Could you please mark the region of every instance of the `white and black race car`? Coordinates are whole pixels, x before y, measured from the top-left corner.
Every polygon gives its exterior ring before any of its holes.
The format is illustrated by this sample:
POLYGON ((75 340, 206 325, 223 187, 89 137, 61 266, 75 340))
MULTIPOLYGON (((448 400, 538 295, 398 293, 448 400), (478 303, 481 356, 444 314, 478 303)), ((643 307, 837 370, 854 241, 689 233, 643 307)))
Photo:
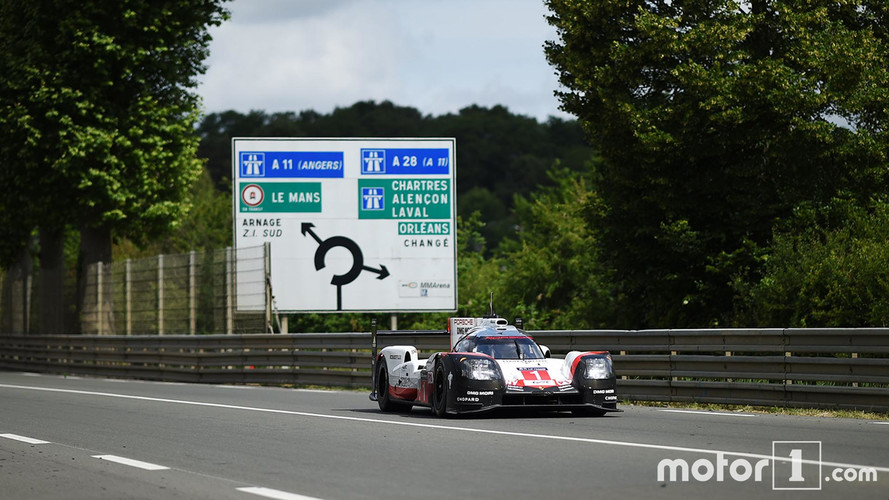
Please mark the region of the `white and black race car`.
POLYGON ((420 359, 415 346, 387 346, 374 359, 374 385, 370 398, 377 401, 381 410, 387 412, 410 410, 412 406, 430 407, 437 416, 486 411, 504 407, 534 408, 552 410, 570 410, 579 415, 598 416, 617 410, 616 380, 610 354, 605 351, 570 351, 564 359, 551 358, 548 348, 539 345, 519 328, 498 317, 450 318, 449 327, 451 351, 434 353, 427 359, 420 359))

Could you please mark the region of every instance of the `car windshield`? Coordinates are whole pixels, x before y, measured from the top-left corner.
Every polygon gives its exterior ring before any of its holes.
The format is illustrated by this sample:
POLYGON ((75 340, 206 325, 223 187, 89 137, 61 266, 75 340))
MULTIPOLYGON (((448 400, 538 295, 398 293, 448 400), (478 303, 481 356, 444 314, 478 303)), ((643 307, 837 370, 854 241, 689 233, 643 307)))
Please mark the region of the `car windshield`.
POLYGON ((526 337, 508 336, 503 337, 482 337, 477 339, 477 343, 473 351, 489 355, 496 359, 544 359, 543 353, 534 341, 526 337))

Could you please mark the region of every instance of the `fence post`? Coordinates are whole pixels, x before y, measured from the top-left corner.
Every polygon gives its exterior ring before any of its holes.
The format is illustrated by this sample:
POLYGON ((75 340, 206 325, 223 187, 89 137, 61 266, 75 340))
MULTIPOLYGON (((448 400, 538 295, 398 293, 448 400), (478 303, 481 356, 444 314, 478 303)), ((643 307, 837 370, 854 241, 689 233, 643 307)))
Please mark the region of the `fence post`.
POLYGON ((157 273, 157 293, 158 303, 157 326, 158 335, 164 335, 164 292, 163 288, 164 280, 164 271, 163 267, 164 259, 164 254, 159 254, 157 260, 157 264, 158 268, 157 273))
POLYGON ((785 384, 787 385, 791 385, 794 383, 794 379, 788 377, 792 376, 791 375, 788 371, 787 366, 791 362, 787 359, 792 357, 792 352, 786 351, 785 354, 785 384))
MULTIPOLYGON (((851 356, 852 359, 857 359, 859 356, 859 354, 857 353, 852 353, 851 356)), ((857 382, 853 382, 852 385, 854 387, 859 387, 859 383, 857 382)))
POLYGON ((31 333, 30 325, 31 317, 33 277, 33 272, 29 269, 26 273, 23 284, 24 288, 23 313, 24 314, 23 323, 23 333, 27 335, 31 333))
POLYGON ((131 259, 126 259, 125 264, 125 327, 126 335, 132 335, 132 263, 131 259))
POLYGON ((196 253, 193 249, 189 254, 189 278, 189 332, 193 336, 196 332, 196 253))
MULTIPOLYGON (((789 341, 787 335, 787 329, 782 329, 782 347, 784 350, 784 380, 785 386, 793 384, 793 380, 789 378, 790 364, 789 358, 792 356, 792 352, 787 351, 789 341)), ((787 400, 787 392, 785 387, 785 396, 784 399, 787 400)))
POLYGON ((265 296, 265 329, 267 333, 274 333, 272 322, 272 305, 271 274, 271 269, 270 242, 263 242, 263 249, 264 272, 265 296))
POLYGON ((227 334, 232 334, 234 329, 233 310, 233 247, 226 247, 225 287, 225 317, 226 327, 225 329, 227 334))
POLYGON ((103 310, 104 308, 102 292, 103 284, 103 264, 100 260, 96 266, 96 295, 97 299, 96 304, 96 315, 97 335, 104 335, 104 319, 103 310))

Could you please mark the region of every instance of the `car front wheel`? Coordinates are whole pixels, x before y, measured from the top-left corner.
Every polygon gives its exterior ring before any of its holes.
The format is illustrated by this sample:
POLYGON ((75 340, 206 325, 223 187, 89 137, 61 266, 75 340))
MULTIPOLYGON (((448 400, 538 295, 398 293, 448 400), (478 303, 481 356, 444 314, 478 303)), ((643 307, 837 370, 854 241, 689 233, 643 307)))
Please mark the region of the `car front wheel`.
POLYGON ((433 394, 433 410, 436 416, 441 417, 447 417, 447 396, 448 390, 444 367, 439 363, 434 373, 433 394))

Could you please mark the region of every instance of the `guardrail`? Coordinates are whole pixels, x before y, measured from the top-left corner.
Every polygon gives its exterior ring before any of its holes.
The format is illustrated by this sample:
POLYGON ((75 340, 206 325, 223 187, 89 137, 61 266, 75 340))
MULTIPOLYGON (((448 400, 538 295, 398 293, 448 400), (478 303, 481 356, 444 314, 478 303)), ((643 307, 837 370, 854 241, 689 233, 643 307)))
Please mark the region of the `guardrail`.
MULTIPOLYGON (((573 350, 610 350, 613 356, 620 398, 642 401, 691 402, 779 406, 846 408, 889 412, 889 328, 858 329, 770 329, 595 331, 528 331, 557 355, 573 350)), ((171 336, 0 336, 0 369, 187 382, 263 384, 371 388, 371 338, 369 333, 328 333, 171 336)), ((448 336, 406 332, 390 335, 380 331, 378 346, 401 344, 415 345, 425 355, 447 349, 448 336)))

